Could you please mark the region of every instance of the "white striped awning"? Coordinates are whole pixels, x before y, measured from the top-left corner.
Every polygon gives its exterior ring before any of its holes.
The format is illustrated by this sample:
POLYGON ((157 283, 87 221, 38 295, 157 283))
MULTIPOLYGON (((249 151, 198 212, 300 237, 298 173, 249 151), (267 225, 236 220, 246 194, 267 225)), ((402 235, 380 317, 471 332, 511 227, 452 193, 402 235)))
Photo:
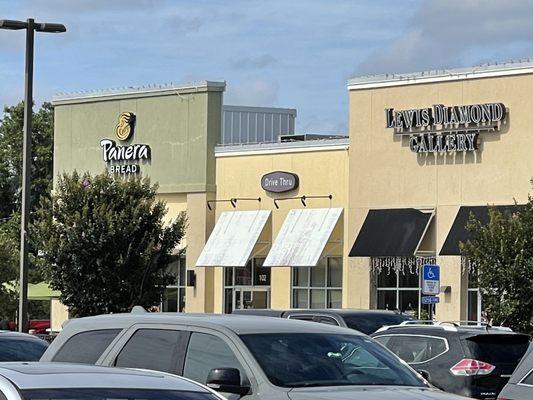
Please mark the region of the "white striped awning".
POLYGON ((290 211, 281 228, 263 265, 268 267, 283 266, 289 266, 293 267, 302 266, 316 266, 335 227, 342 213, 343 208, 320 208, 316 209, 294 209, 290 211))
POLYGON ((271 210, 255 210, 253 211, 245 211, 223 212, 220 216, 201 254, 196 263, 196 267, 224 267, 228 266, 239 267, 244 267, 250 258, 253 250, 263 230, 269 219, 271 214, 271 210))

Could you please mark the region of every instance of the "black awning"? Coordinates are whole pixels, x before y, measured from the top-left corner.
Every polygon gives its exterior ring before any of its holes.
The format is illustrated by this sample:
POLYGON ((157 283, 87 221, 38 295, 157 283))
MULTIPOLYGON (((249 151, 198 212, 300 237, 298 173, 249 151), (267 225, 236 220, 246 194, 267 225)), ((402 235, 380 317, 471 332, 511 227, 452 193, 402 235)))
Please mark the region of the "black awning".
POLYGON ((423 235, 427 228, 431 220, 433 214, 410 208, 405 209, 395 209, 369 210, 368 214, 349 254, 350 257, 364 257, 413 256, 416 252, 423 235))
MULTIPOLYGON (((454 256, 461 255, 459 245, 460 241, 464 243, 471 239, 471 234, 466 227, 471 214, 483 224, 487 224, 489 221, 489 217, 488 206, 461 206, 445 241, 440 251, 439 255, 444 256, 452 255, 454 256)), ((511 212, 515 209, 516 205, 502 205, 494 207, 499 211, 505 213, 511 212)))

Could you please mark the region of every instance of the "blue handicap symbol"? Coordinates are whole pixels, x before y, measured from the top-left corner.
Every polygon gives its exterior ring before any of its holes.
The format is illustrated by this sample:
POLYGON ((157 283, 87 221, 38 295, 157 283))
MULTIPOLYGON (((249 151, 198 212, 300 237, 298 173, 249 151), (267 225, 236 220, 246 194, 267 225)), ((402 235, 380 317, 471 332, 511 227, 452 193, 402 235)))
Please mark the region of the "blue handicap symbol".
POLYGON ((440 272, 439 266, 435 265, 424 265, 424 269, 423 273, 424 277, 424 280, 439 280, 440 272))

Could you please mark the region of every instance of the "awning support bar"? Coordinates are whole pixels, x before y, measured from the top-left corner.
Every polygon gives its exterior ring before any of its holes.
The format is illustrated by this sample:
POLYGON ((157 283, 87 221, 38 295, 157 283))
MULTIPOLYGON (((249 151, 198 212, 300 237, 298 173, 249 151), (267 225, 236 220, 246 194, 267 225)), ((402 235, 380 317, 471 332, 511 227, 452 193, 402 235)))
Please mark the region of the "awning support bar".
POLYGON ((274 204, 277 210, 278 208, 279 210, 279 205, 276 203, 279 201, 290 200, 299 199, 304 207, 306 207, 307 206, 306 201, 308 199, 312 199, 327 198, 331 201, 333 197, 332 194, 328 194, 330 195, 320 195, 308 196, 306 195, 293 197, 289 197, 274 199, 274 204))
POLYGON ((229 202, 232 206, 234 208, 236 208, 238 200, 239 201, 256 201, 261 202, 261 197, 257 198, 235 198, 225 199, 207 200, 207 206, 209 210, 212 210, 211 203, 225 202, 229 202))

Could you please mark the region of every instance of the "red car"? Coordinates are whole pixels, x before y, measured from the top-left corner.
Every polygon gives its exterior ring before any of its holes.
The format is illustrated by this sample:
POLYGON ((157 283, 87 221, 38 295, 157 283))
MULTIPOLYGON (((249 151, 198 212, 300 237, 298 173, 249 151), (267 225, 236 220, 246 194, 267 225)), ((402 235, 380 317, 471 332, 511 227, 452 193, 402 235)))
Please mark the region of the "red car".
MULTIPOLYGON (((29 323, 29 331, 35 334, 48 334, 47 329, 51 328, 50 320, 30 320, 29 323)), ((18 330, 17 329, 17 323, 13 321, 9 321, 9 330, 14 331, 18 330)))

